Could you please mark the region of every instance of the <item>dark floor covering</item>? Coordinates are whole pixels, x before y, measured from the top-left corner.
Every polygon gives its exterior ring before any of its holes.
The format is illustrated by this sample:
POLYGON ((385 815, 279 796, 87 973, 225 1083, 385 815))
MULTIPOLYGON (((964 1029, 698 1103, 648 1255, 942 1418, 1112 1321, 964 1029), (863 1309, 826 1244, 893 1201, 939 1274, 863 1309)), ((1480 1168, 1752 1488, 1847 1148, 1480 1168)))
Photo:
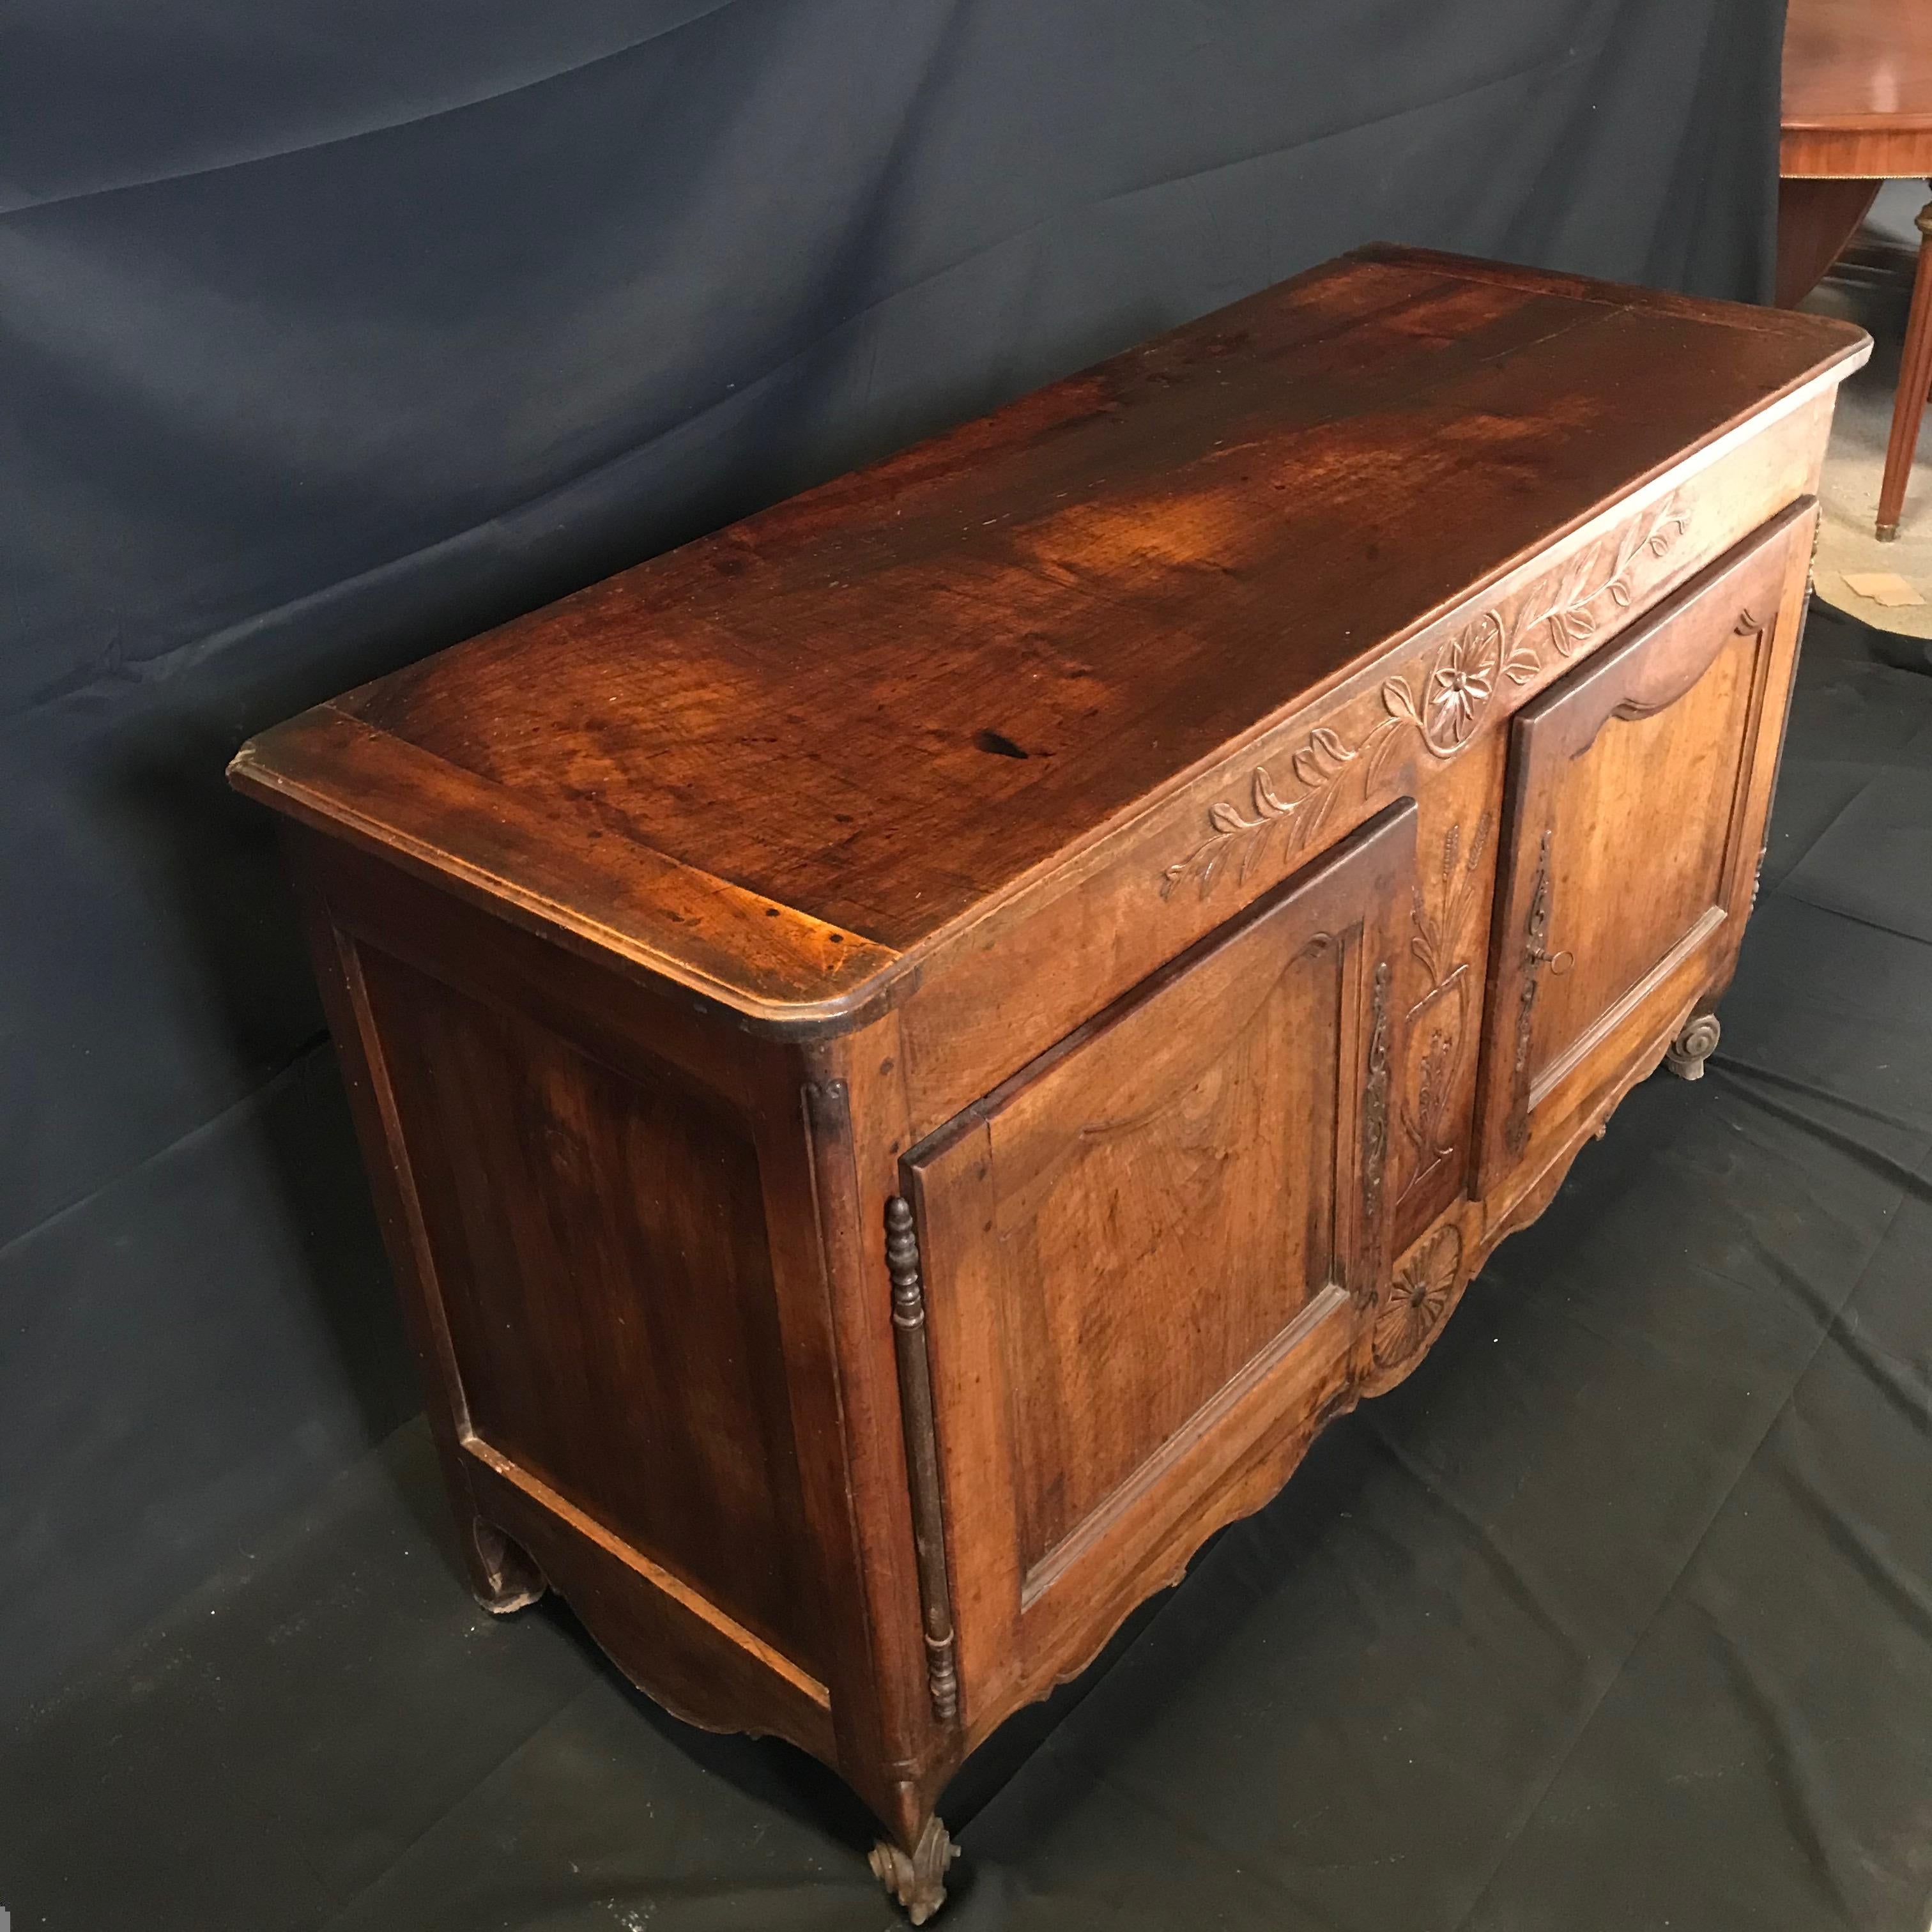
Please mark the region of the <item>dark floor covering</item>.
MULTIPOLYGON (((1183 1586, 1144 1610, 1096 1670, 994 1741, 952 1794, 966 1854, 942 1924, 962 1932, 1228 1928, 1245 1932, 1924 1932, 1932 1912, 1932 679, 1881 664, 1867 632, 1821 610, 1812 621, 1762 893, 1708 1078, 1640 1086, 1536 1226, 1498 1252, 1430 1358, 1401 1389, 1331 1429, 1280 1498, 1211 1544, 1183 1586)), ((785 1747, 690 1731, 626 1688, 553 1604, 501 1623, 476 1611, 457 1575, 425 1436, 404 1430, 299 1521, 179 1606, 107 1670, 66 1689, 0 1748, 0 1900, 15 1925, 81 1932, 610 1932, 883 1931, 899 1922, 863 1868, 866 1819, 831 1778, 785 1747)))

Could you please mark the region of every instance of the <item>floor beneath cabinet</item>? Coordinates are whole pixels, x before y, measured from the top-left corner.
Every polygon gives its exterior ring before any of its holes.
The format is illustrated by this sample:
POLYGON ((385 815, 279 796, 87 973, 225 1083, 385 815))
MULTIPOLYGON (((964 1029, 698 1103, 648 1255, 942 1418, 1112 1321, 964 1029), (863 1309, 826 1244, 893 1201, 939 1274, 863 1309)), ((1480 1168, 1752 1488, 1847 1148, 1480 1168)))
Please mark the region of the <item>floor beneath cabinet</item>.
MULTIPOLYGON (((1762 896, 1708 1078, 1693 1087, 1660 1075, 1634 1092, 1540 1223, 1500 1250, 1436 1349, 1406 1385, 1332 1430, 1280 1499, 1211 1545, 1184 1585, 1138 1617, 1100 1669, 994 1742, 944 1808, 966 1851, 942 1925, 963 1932, 1229 1928, 1249 1932, 1624 1932, 1658 1927, 1924 1932, 1932 1909, 1932 680, 1877 663, 1857 626, 1822 611, 1813 620, 1762 896)), ((64 1692, 0 1748, 0 1899, 16 1926, 110 1932, 610 1932, 880 1931, 898 1922, 863 1867, 867 1822, 832 1778, 786 1748, 692 1732, 628 1691, 554 1606, 500 1624, 475 1610, 456 1576, 426 1438, 412 1426, 99 1675, 64 1692)))

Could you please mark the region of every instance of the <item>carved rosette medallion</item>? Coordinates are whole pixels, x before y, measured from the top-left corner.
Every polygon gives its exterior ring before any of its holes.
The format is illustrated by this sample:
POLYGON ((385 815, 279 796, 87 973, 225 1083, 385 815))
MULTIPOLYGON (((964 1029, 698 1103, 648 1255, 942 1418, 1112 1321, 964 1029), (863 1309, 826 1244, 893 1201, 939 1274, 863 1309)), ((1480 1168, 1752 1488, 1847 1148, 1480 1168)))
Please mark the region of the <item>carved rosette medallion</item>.
POLYGON ((1221 798, 1209 807, 1205 836, 1160 874, 1163 898, 1191 878, 1204 897, 1232 859, 1244 878, 1280 832, 1293 852, 1312 844, 1348 779, 1358 774, 1365 800, 1403 740, 1417 738, 1433 758, 1448 761, 1466 748, 1504 686, 1524 686, 1546 668, 1540 640, 1547 638, 1557 660, 1567 661, 1600 631, 1609 614, 1630 607, 1643 560, 1665 556, 1688 527, 1690 514, 1671 496, 1633 521, 1610 548, 1590 544, 1522 596, 1484 611, 1439 644, 1426 670, 1416 664, 1383 680, 1378 694, 1381 715, 1352 738, 1332 724, 1316 726, 1288 762, 1300 791, 1285 796, 1264 764, 1252 769, 1243 799, 1221 798))
POLYGON ((1462 1241, 1459 1229, 1451 1224, 1439 1228, 1412 1252, 1393 1277, 1376 1314, 1371 1334, 1372 1361, 1378 1376, 1400 1370, 1420 1357, 1444 1322, 1456 1296, 1462 1264, 1462 1241))

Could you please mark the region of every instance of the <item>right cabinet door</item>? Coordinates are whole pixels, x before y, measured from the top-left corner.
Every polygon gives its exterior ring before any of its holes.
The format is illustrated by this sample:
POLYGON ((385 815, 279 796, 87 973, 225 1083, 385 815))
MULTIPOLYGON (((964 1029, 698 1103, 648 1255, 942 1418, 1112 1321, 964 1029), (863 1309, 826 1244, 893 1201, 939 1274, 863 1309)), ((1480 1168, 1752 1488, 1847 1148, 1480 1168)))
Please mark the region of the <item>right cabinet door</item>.
POLYGON ((1490 1195, 1517 1168, 1534 1173, 1659 1053, 1691 1009, 1728 975, 1754 891, 1802 614, 1804 574, 1816 510, 1806 499, 1720 559, 1648 616, 1524 708, 1513 721, 1501 876, 1485 1019, 1480 1187, 1490 1195))

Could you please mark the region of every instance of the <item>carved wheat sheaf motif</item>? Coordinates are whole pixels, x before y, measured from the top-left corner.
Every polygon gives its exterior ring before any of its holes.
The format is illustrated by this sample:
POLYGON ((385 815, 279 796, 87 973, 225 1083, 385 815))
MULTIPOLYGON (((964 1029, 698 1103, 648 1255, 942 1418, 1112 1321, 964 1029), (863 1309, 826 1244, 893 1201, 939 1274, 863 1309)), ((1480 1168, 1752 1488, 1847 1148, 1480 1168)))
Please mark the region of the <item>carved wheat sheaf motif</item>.
POLYGON ((1664 557, 1689 526, 1689 513, 1668 497, 1622 533, 1607 556, 1590 547, 1514 605, 1487 609, 1441 644, 1426 674, 1411 671, 1385 679, 1378 693, 1383 714, 1352 744, 1331 726, 1317 726, 1288 760, 1299 792, 1285 797, 1264 765, 1252 771, 1245 802, 1223 798, 1208 808, 1207 836, 1160 875, 1164 898, 1191 877, 1204 897, 1231 859, 1244 878, 1279 831, 1295 851, 1313 842, 1348 778, 1359 772, 1364 795, 1371 791, 1390 755, 1407 734, 1414 734, 1436 758, 1451 760, 1469 742, 1502 687, 1528 684, 1545 665, 1538 638, 1546 632, 1558 658, 1568 661, 1601 626, 1604 604, 1628 608, 1643 559, 1664 557))
POLYGON ((1440 919, 1432 916, 1420 886, 1415 890, 1412 902, 1411 952, 1427 973, 1432 990, 1440 992, 1466 963, 1453 958, 1463 933, 1468 914, 1480 880, 1480 866, 1492 826, 1492 815, 1486 808, 1480 815, 1466 854, 1462 852, 1461 824, 1451 824, 1444 836, 1440 871, 1443 910, 1440 919))
POLYGON ((1456 1033, 1438 1028, 1432 1029, 1420 1063, 1414 1096, 1405 1100, 1402 1113, 1404 1132, 1412 1149, 1413 1177, 1402 1193, 1402 1200, 1455 1154, 1454 1142, 1448 1135, 1448 1112, 1454 1094, 1454 1079, 1460 1058, 1460 1027, 1456 1033))
POLYGON ((1484 811, 1465 852, 1460 822, 1450 824, 1444 837, 1437 888, 1439 916, 1432 913, 1424 888, 1419 883, 1412 897, 1410 952, 1428 977, 1429 989, 1408 1012, 1412 1025, 1430 1015, 1426 1042, 1415 1070, 1412 1091, 1404 1095, 1401 1111, 1402 1130, 1412 1149, 1410 1176, 1398 1200, 1405 1201, 1456 1153, 1448 1123, 1468 1037, 1467 960, 1456 956, 1466 949, 1469 914, 1484 878, 1482 866, 1492 826, 1492 814, 1484 811))

